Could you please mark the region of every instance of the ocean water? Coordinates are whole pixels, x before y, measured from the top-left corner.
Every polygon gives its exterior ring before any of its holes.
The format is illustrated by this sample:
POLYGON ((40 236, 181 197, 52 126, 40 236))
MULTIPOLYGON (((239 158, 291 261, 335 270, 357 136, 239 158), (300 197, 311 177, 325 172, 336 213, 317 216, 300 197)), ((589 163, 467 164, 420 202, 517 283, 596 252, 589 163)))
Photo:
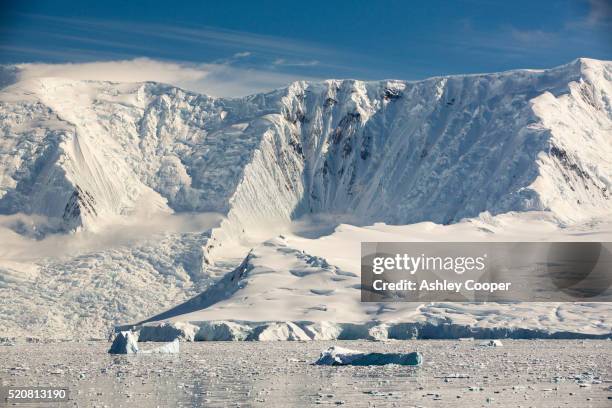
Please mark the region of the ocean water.
MULTIPOLYGON (((362 407, 512 406, 535 407, 567 406, 576 407, 612 407, 612 342, 595 340, 502 340, 502 347, 483 347, 478 340, 448 341, 416 340, 412 341, 258 342, 216 342, 182 343, 179 355, 139 355, 119 356, 107 354, 110 343, 98 341, 86 342, 26 343, 0 347, 0 379, 3 386, 63 386, 69 388, 69 400, 51 406, 82 407, 303 407, 323 405, 362 407), (332 345, 365 351, 388 352, 420 351, 424 357, 424 365, 416 368, 393 365, 378 367, 333 367, 312 365, 321 352, 332 345)), ((142 349, 156 347, 157 343, 140 343, 142 349)), ((39 404, 20 404, 16 406, 44 406, 39 404)))

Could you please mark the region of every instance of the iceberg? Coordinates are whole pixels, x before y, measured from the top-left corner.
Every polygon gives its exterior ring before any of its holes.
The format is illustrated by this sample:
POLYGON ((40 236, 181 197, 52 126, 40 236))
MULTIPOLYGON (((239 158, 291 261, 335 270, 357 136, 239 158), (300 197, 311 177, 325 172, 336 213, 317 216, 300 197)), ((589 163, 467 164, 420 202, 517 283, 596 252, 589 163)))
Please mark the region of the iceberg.
POLYGON ((171 342, 150 350, 139 350, 138 343, 138 334, 131 331, 120 331, 115 337, 109 351, 110 354, 175 354, 179 353, 179 340, 177 339, 171 342))
POLYGON ((133 354, 138 353, 138 338, 136 334, 130 331, 120 331, 115 337, 109 351, 110 354, 133 354))
POLYGON ((366 353, 335 346, 333 346, 322 352, 319 358, 314 364, 317 365, 327 365, 336 366, 345 365, 360 366, 381 365, 394 364, 408 366, 421 366, 423 361, 422 354, 418 352, 404 353, 366 353))
POLYGON ((499 340, 490 340, 482 342, 478 345, 485 347, 502 347, 503 345, 501 341, 499 340))
POLYGON ((180 340, 176 339, 171 342, 156 348, 149 350, 144 350, 138 351, 138 354, 179 354, 179 341, 180 340))

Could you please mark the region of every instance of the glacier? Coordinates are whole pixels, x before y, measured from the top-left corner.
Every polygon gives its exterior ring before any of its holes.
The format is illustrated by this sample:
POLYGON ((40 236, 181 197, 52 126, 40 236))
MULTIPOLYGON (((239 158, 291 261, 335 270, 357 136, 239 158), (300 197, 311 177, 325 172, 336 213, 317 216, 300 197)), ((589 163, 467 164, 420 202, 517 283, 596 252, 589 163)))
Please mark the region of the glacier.
MULTIPOLYGON (((288 257, 295 279, 321 280, 309 293, 333 301, 351 289, 338 283, 358 277, 358 270, 340 265, 343 261, 289 246, 281 254, 265 253, 265 248, 278 247, 278 234, 288 234, 295 222, 322 217, 330 235, 342 223, 359 228, 377 223, 439 229, 440 235, 429 239, 443 240, 451 225, 470 225, 469 229, 493 230, 513 215, 525 229, 523 239, 530 234, 529 213, 541 221, 543 239, 553 239, 610 221, 612 173, 612 62, 582 58, 553 69, 439 77, 418 81, 381 81, 331 80, 319 82, 298 81, 282 89, 241 98, 214 98, 160 83, 118 83, 50 78, 29 79, 5 85, 0 91, 0 227, 4 250, 0 250, 0 288, 2 295, 0 329, 15 335, 60 336, 77 331, 100 337, 114 324, 147 320, 174 306, 190 313, 197 307, 206 311, 232 299, 241 291, 227 281, 255 261, 275 265, 279 256, 288 257), (70 246, 87 236, 103 236, 118 225, 160 223, 162 219, 205 213, 219 214, 221 218, 207 227, 148 233, 136 242, 106 247, 86 248, 76 254, 40 255, 13 248, 18 243, 35 248, 54 240, 70 246)), ((285 318, 234 314, 225 311, 206 318, 209 322, 268 321, 286 325, 271 331, 303 336, 288 323, 309 320, 298 312, 285 318)), ((338 323, 362 323, 373 318, 351 300, 352 318, 338 323)), ((398 319, 412 319, 421 312, 414 308, 399 313, 398 319)), ((222 330, 244 334, 246 328, 227 326, 222 330)), ((314 315, 330 305, 308 305, 314 315)), ((329 321, 331 312, 311 324, 329 321)), ((492 239, 484 232, 480 239, 492 239)))
POLYGON ((342 224, 331 234, 318 238, 304 237, 300 230, 270 239, 252 249, 241 265, 203 292, 183 303, 141 322, 117 328, 121 330, 130 329, 147 333, 147 339, 155 341, 170 341, 176 337, 200 340, 248 341, 309 340, 356 340, 477 338, 481 339, 504 338, 609 338, 612 332, 612 322, 607 317, 612 311, 612 304, 601 302, 566 303, 562 302, 494 303, 467 303, 445 302, 423 303, 409 302, 387 303, 361 302, 360 287, 360 242, 380 241, 396 242, 402 240, 421 242, 440 240, 475 242, 484 241, 521 242, 528 233, 531 240, 565 241, 575 239, 596 240, 609 233, 612 223, 603 221, 560 229, 553 218, 546 218, 545 214, 531 212, 505 214, 494 217, 487 215, 446 226, 429 222, 400 226, 393 226, 380 223, 364 227, 342 224))

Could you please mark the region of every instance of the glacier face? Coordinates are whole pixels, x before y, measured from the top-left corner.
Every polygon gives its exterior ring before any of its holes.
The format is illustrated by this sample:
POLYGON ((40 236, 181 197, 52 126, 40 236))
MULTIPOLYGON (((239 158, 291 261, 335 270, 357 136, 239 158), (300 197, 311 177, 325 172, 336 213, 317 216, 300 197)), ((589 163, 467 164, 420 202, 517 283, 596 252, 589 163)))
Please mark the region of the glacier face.
MULTIPOLYGON (((296 82, 284 89, 237 99, 217 99, 158 83, 115 83, 46 78, 18 82, 0 90, 0 214, 11 216, 20 213, 45 217, 46 224, 34 226, 36 237, 68 231, 99 231, 124 218, 150 219, 155 214, 217 212, 226 216, 219 226, 196 236, 175 233, 166 243, 148 244, 144 281, 153 280, 162 294, 165 274, 183 276, 177 262, 158 263, 154 257, 173 257, 168 248, 187 245, 180 253, 199 254, 189 265, 186 281, 196 284, 191 291, 178 288, 172 300, 154 302, 160 310, 196 293, 208 280, 208 270, 224 256, 222 248, 256 230, 274 232, 285 222, 312 213, 348 214, 360 224, 382 221, 398 225, 428 220, 447 224, 488 211, 493 214, 515 211, 547 211, 561 223, 571 224, 611 214, 612 154, 612 62, 581 59, 560 67, 543 71, 524 70, 501 73, 433 78, 419 82, 334 80, 317 83, 296 82)), ((82 257, 111 259, 105 267, 122 275, 134 267, 126 260, 134 250, 126 247, 124 256, 101 250, 82 257)), ((136 318, 136 298, 120 311, 136 318)), ((117 319, 120 307, 109 307, 107 320, 117 319)), ((42 261, 42 271, 61 261, 42 261)), ((11 226, 14 232, 23 233, 21 226, 11 226)), ((122 291, 136 297, 133 289, 122 291)), ((74 259, 62 260, 67 266, 74 259)))

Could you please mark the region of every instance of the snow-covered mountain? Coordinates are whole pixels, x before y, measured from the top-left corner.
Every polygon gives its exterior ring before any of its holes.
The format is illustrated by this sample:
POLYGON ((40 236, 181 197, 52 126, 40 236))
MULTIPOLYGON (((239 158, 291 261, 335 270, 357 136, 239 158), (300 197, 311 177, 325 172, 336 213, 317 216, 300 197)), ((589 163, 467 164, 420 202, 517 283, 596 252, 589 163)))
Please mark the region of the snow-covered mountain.
MULTIPOLYGON (((22 212, 45 221, 8 224, 20 236, 44 237, 50 234, 76 231, 96 233, 123 219, 147 220, 156 214, 216 212, 225 216, 220 225, 188 239, 181 233, 173 238, 189 260, 186 265, 152 263, 151 279, 180 272, 190 282, 206 280, 212 267, 225 258, 223 249, 257 231, 272 234, 290 221, 307 214, 332 213, 348 216, 357 224, 380 222, 404 224, 426 221, 448 224, 487 211, 493 215, 513 211, 545 211, 560 224, 571 224, 611 215, 612 159, 612 62, 581 59, 551 70, 521 70, 492 74, 439 77, 417 82, 333 80, 318 83, 296 82, 284 89, 237 99, 217 99, 157 83, 114 83, 45 78, 17 82, 0 90, 0 214, 11 216, 22 212)), ((119 318, 120 311, 110 307, 108 321, 119 318)), ((129 262, 122 258, 119 275, 129 269, 129 262)), ((128 310, 130 318, 144 312, 128 310)))
POLYGON ((563 221, 574 221, 612 209, 609 197, 610 184, 612 63, 581 59, 561 67, 543 71, 513 71, 505 73, 434 78, 420 82, 331 80, 321 83, 296 82, 285 89, 240 99, 215 99, 159 84, 120 84, 44 78, 18 83, 1 91, 2 153, 0 210, 5 214, 20 212, 43 215, 62 221, 65 228, 93 228, 111 217, 144 210, 221 212, 228 215, 234 231, 312 212, 349 212, 364 219, 404 224, 424 220, 447 223, 488 211, 494 214, 514 210, 550 210, 563 221))

